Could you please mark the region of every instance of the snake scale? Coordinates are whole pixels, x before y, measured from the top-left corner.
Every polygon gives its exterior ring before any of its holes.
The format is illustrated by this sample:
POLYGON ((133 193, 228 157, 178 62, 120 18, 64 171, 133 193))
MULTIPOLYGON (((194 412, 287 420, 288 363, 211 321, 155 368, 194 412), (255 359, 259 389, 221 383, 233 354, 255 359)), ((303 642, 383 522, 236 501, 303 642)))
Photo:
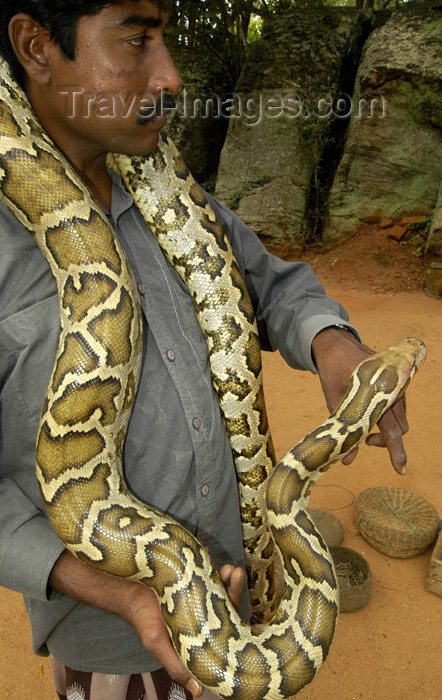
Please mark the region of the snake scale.
POLYGON ((60 300, 61 331, 58 350, 41 416, 36 451, 37 476, 47 516, 63 542, 82 561, 108 573, 138 580, 155 589, 176 650, 193 675, 219 697, 241 700, 273 700, 292 697, 311 680, 324 661, 332 641, 338 613, 338 594, 332 559, 306 510, 310 488, 325 469, 363 439, 386 409, 394 402, 426 357, 423 343, 410 338, 363 362, 353 373, 345 398, 333 414, 288 452, 275 466, 264 406, 259 342, 251 303, 229 244, 216 217, 166 134, 162 134, 157 149, 147 158, 110 157, 111 166, 119 172, 168 259, 186 283, 207 342, 213 381, 234 455, 240 493, 248 579, 255 620, 262 622, 258 630, 243 623, 233 608, 206 551, 186 530, 166 515, 141 503, 128 491, 123 478, 122 453, 126 429, 135 398, 141 362, 142 336, 141 314, 135 284, 124 253, 103 212, 39 124, 24 95, 2 63, 0 70, 0 198, 32 235, 46 257, 55 280, 60 300), (276 597, 273 568, 275 546, 283 564, 282 595, 276 597))

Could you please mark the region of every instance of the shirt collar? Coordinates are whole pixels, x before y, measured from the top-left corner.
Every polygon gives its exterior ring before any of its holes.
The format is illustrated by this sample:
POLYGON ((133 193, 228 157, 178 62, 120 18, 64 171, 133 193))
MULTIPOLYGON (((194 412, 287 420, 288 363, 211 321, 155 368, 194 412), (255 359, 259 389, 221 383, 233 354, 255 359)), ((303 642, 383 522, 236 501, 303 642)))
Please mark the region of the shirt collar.
POLYGON ((108 167, 108 172, 112 180, 111 210, 110 212, 112 219, 116 222, 121 215, 131 208, 134 203, 133 199, 130 193, 128 192, 123 183, 120 175, 115 172, 112 168, 108 167))

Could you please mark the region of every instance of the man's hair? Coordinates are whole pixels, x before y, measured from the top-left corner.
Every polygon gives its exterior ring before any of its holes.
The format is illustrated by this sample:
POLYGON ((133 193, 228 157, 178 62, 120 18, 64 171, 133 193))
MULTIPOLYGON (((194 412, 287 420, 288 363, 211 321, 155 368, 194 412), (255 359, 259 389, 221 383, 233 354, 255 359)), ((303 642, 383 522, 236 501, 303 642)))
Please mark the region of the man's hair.
MULTIPOLYGON (((74 60, 75 56, 76 35, 77 23, 80 17, 97 13, 106 6, 122 4, 123 0, 1 0, 0 19, 0 55, 6 59, 16 80, 23 83, 24 71, 14 51, 9 38, 8 29, 9 23, 13 16, 21 12, 27 13, 32 17, 43 27, 48 30, 51 37, 59 46, 63 56, 69 60, 74 60)), ((169 10, 172 6, 170 0, 149 0, 155 5, 165 10, 169 10)))

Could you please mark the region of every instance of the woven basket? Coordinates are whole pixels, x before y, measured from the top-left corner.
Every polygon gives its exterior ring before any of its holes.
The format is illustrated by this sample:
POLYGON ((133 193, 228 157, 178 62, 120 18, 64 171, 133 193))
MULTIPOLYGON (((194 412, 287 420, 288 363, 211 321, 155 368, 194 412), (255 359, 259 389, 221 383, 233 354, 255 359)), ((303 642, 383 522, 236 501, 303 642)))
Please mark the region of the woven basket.
POLYGON ((346 547, 338 546, 330 547, 330 552, 334 562, 339 591, 339 610, 342 612, 351 612, 360 608, 368 602, 372 593, 372 578, 370 568, 366 559, 356 551, 346 547))
POLYGON ((439 519, 438 513, 432 504, 420 496, 404 488, 390 487, 375 487, 363 491, 358 497, 355 509, 355 522, 363 537, 377 550, 392 557, 405 558, 419 554, 428 548, 436 537, 439 519))
POLYGON ((339 520, 331 513, 322 509, 314 508, 308 508, 308 511, 315 525, 328 547, 340 545, 342 543, 344 536, 343 528, 339 520))

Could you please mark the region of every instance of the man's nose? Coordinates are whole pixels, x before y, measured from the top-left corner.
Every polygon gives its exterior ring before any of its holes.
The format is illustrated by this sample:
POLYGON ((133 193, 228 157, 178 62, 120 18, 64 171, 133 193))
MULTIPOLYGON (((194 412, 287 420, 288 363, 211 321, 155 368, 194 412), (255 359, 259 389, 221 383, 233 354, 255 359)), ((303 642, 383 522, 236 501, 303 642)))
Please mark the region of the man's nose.
POLYGON ((155 63, 155 67, 150 77, 150 89, 154 94, 159 92, 173 94, 177 94, 181 89, 181 79, 170 54, 164 43, 158 47, 155 63))

